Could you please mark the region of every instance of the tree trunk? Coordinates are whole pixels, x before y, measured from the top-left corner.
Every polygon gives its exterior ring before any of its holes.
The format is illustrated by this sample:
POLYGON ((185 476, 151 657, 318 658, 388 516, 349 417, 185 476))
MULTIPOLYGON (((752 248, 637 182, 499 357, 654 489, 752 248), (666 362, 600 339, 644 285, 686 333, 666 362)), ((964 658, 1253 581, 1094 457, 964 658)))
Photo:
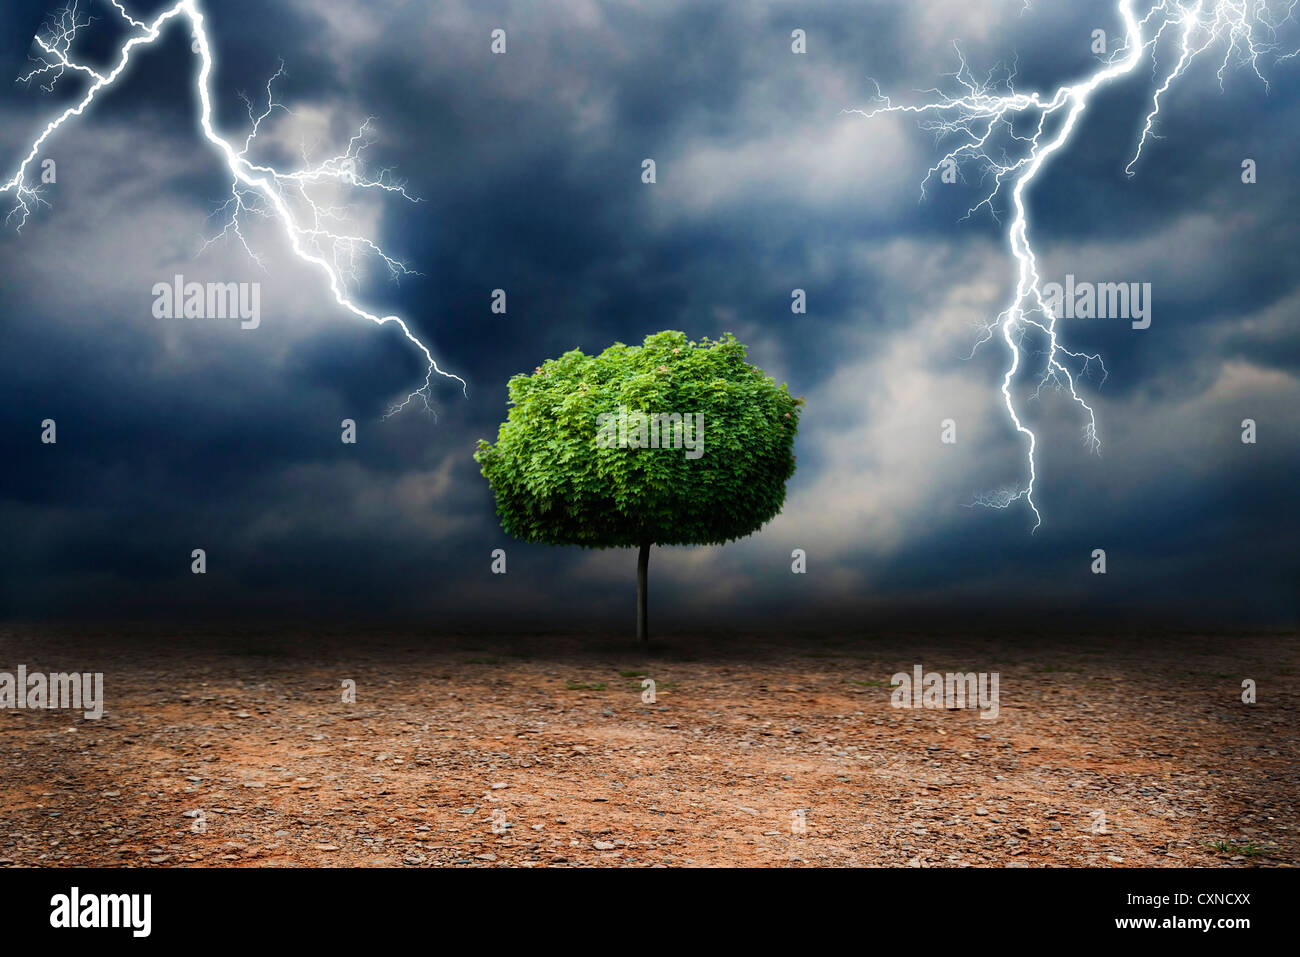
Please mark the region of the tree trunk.
POLYGON ((642 642, 648 642, 648 563, 651 546, 649 542, 643 542, 640 547, 637 570, 637 639, 642 642))

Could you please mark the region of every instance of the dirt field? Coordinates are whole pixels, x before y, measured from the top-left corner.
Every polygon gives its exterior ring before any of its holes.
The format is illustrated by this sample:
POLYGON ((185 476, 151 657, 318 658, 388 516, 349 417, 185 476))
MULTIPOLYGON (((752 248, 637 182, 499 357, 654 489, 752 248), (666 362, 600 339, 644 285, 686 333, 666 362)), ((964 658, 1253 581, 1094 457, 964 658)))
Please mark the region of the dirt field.
POLYGON ((647 653, 629 642, 553 636, 441 637, 344 632, 295 638, 244 633, 121 635, 8 627, 0 635, 0 671, 103 671, 107 712, 98 722, 67 711, 0 710, 0 865, 779 866, 1289 866, 1299 861, 1300 639, 1293 635, 1031 638, 937 638, 895 633, 827 638, 671 637, 647 653), (977 710, 891 708, 889 676, 918 664, 928 671, 999 672, 1000 705, 997 720, 982 720, 977 710), (1258 703, 1241 703, 1244 678, 1257 681, 1258 703), (656 702, 643 704, 643 675, 656 681, 656 702), (356 682, 356 703, 342 702, 345 678, 356 682))

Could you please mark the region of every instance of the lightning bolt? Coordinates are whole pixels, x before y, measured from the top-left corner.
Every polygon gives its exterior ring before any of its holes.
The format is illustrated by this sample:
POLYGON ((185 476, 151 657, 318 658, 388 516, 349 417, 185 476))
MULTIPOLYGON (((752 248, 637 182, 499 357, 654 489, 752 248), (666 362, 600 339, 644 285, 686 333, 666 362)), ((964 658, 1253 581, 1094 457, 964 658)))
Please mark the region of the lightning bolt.
POLYGON ((1130 0, 1119 0, 1117 9, 1124 27, 1124 42, 1087 77, 1051 91, 1017 92, 1014 64, 999 79, 992 70, 983 80, 974 75, 956 44, 959 68, 948 76, 960 89, 951 94, 932 89, 933 99, 916 105, 895 105, 875 87, 879 106, 844 111, 869 118, 888 113, 917 114, 922 129, 960 141, 925 174, 920 193, 939 170, 976 168, 988 191, 963 219, 983 209, 999 221, 998 204, 1008 191, 1012 213, 1006 236, 1018 270, 1013 301, 982 329, 970 354, 997 335, 1003 338, 1009 356, 1000 389, 1010 422, 1027 444, 1026 478, 1014 485, 979 496, 972 504, 1005 509, 1023 498, 1034 517, 1033 531, 1043 522, 1035 497, 1037 436, 1024 422, 1011 388, 1020 371, 1041 355, 1035 398, 1049 385, 1067 392, 1082 416, 1084 440, 1094 453, 1100 450, 1096 413, 1079 391, 1078 380, 1099 369, 1103 382, 1107 372, 1100 355, 1072 351, 1059 340, 1057 318, 1043 297, 1036 257, 1030 242, 1025 195, 1046 163, 1069 144, 1080 119, 1098 90, 1132 73, 1149 58, 1156 87, 1134 155, 1124 171, 1132 176, 1160 112, 1162 97, 1195 60, 1211 49, 1223 49, 1217 73, 1221 89, 1226 71, 1235 64, 1248 67, 1269 88, 1259 62, 1270 54, 1278 62, 1295 57, 1298 51, 1278 56, 1277 30, 1290 19, 1298 0, 1270 4, 1267 0, 1157 0, 1139 19, 1130 0), (1158 81, 1159 47, 1166 34, 1176 39, 1179 56, 1158 81))
POLYGON ((107 72, 74 60, 71 52, 78 34, 96 19, 83 12, 80 0, 76 1, 50 19, 34 40, 33 68, 18 79, 50 91, 69 73, 84 78, 88 85, 82 97, 46 124, 0 192, 11 204, 5 220, 21 231, 35 207, 47 204, 29 173, 49 139, 74 118, 82 116, 102 91, 111 87, 125 74, 135 52, 156 42, 173 21, 188 23, 199 67, 195 80, 201 134, 225 163, 232 180, 230 197, 219 210, 229 217, 216 239, 235 237, 260 266, 263 261, 250 248, 240 224, 245 216, 261 216, 279 225, 295 257, 319 270, 336 303, 347 312, 381 326, 394 324, 427 362, 423 384, 389 409, 386 418, 419 399, 428 411, 434 375, 457 381, 467 396, 466 382, 439 367, 431 352, 400 316, 378 316, 356 303, 350 290, 358 284, 360 264, 369 256, 382 261, 394 279, 415 273, 387 254, 371 239, 342 231, 342 210, 318 204, 309 191, 324 184, 391 194, 417 203, 385 168, 376 175, 365 174, 363 156, 373 139, 372 120, 366 121, 342 154, 314 163, 304 154, 304 167, 287 173, 255 162, 248 156, 263 122, 280 106, 271 87, 284 72, 283 65, 266 85, 266 105, 258 112, 246 96, 251 129, 239 146, 219 134, 214 124, 210 80, 215 59, 199 0, 180 0, 148 22, 132 17, 120 0, 105 0, 128 35, 107 72))

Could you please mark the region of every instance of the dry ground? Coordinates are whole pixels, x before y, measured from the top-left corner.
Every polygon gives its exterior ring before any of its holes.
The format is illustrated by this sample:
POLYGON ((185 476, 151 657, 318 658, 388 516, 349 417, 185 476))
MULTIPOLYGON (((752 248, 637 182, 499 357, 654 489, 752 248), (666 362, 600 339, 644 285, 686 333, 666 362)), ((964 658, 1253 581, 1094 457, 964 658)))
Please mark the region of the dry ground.
POLYGON ((941 638, 898 633, 776 638, 674 636, 645 651, 628 642, 547 635, 492 637, 361 633, 337 628, 324 635, 107 633, 10 627, 0 632, 0 671, 104 671, 107 715, 97 722, 61 711, 0 711, 0 865, 183 865, 608 866, 697 865, 1080 866, 1279 866, 1299 862, 1300 639, 1295 634, 941 638), (891 708, 888 678, 917 664, 938 671, 998 671, 1001 715, 991 722, 974 712, 891 708), (1258 703, 1241 703, 1242 678, 1258 682, 1258 703), (642 674, 657 682, 657 702, 642 703, 642 674), (356 704, 342 702, 343 679, 356 681, 356 704))

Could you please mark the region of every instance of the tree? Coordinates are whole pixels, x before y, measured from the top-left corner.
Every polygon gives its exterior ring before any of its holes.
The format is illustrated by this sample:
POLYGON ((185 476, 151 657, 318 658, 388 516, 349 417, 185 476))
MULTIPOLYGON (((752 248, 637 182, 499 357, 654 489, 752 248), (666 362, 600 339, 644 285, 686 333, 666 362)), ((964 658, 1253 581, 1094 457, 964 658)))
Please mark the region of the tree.
POLYGON ((613 345, 594 357, 575 349, 507 383, 510 408, 494 445, 480 439, 475 457, 495 496, 498 515, 505 531, 519 540, 555 545, 638 548, 637 637, 647 641, 648 564, 651 545, 716 545, 750 535, 781 512, 786 482, 796 469, 793 445, 802 401, 746 360, 746 348, 729 333, 718 340, 689 341, 682 332, 665 331, 647 337, 642 346, 613 345))

